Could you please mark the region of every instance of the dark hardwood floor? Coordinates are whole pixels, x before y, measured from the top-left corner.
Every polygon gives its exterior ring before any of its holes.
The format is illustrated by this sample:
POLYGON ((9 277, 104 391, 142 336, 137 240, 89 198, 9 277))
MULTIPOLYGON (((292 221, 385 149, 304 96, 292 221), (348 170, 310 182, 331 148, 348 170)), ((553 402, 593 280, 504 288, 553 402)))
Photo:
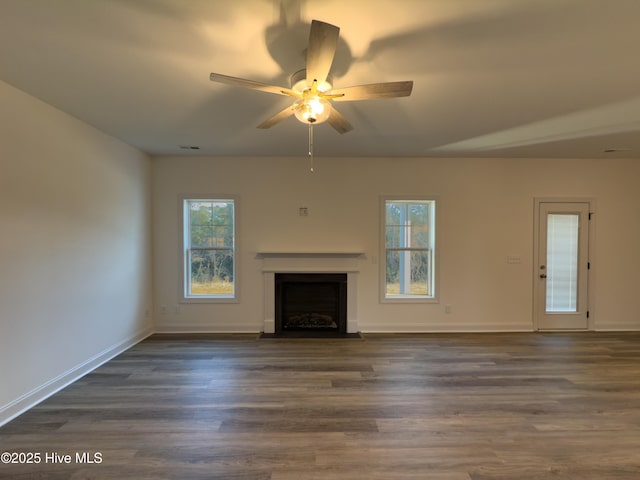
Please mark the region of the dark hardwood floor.
POLYGON ((0 429, 0 452, 40 454, 39 464, 0 464, 0 479, 106 479, 363 480, 367 479, 494 480, 562 479, 581 480, 640 479, 640 333, 507 334, 364 335, 362 339, 258 339, 256 335, 185 337, 156 335, 135 346, 0 429))

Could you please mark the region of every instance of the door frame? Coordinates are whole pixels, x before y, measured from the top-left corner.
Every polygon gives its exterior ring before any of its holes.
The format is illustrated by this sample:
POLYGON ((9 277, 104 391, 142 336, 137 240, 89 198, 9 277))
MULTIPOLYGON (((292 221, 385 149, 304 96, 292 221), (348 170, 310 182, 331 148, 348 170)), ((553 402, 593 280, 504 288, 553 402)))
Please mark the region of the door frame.
POLYGON ((590 331, 595 330, 595 316, 593 300, 594 284, 594 270, 595 266, 594 257, 595 224, 596 218, 596 203, 594 198, 590 197, 534 197, 534 224, 533 253, 532 286, 532 292, 533 314, 532 322, 534 331, 562 331, 561 329, 555 330, 541 329, 538 324, 538 318, 540 306, 539 297, 539 289, 541 284, 539 281, 539 265, 544 264, 539 257, 540 209, 542 203, 584 203, 588 204, 589 215, 587 256, 590 267, 587 272, 587 291, 585 292, 587 296, 587 308, 588 314, 586 331, 590 331))

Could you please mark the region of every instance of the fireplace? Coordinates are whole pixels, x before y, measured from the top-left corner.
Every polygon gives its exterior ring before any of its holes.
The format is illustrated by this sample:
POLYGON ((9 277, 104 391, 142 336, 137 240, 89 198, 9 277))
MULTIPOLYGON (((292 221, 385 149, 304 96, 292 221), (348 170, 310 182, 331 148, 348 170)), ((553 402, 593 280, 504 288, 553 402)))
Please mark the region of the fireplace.
POLYGON ((334 334, 339 335, 347 333, 347 274, 335 273, 276 273, 275 278, 275 333, 282 336, 304 334, 334 334))
MULTIPOLYGON (((296 336, 295 332, 302 333, 298 336, 305 336, 304 331, 319 333, 307 336, 320 336, 323 331, 327 332, 327 336, 340 336, 339 329, 346 329, 346 336, 357 335, 358 329, 357 304, 359 261, 363 257, 363 253, 354 251, 330 252, 269 251, 265 250, 257 253, 256 257, 262 261, 263 285, 263 317, 264 321, 263 333, 267 335, 288 336, 296 336), (307 275, 314 281, 300 282, 312 284, 299 286, 303 290, 307 287, 315 287, 317 283, 340 283, 343 288, 340 299, 340 311, 336 323, 338 331, 304 328, 304 322, 308 326, 314 323, 326 325, 328 318, 319 316, 311 317, 312 312, 302 311, 305 316, 303 322, 297 324, 297 329, 288 329, 282 334, 282 325, 280 320, 276 335, 276 296, 276 276, 279 277, 279 282, 288 275, 301 275, 297 280, 307 275), (324 277, 323 281, 317 282, 318 277, 314 278, 315 274, 324 277)), ((327 290, 320 297, 327 297, 330 291, 329 287, 324 286, 327 290)), ((282 305, 278 302, 278 311, 282 305)), ((320 315, 330 315, 321 312, 320 315)))

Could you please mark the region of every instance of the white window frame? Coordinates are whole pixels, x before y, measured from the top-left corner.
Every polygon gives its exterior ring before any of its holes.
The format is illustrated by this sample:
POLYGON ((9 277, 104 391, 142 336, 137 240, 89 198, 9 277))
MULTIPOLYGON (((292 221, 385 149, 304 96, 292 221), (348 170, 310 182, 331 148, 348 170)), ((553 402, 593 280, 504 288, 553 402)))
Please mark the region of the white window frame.
POLYGON ((439 197, 431 195, 430 196, 418 195, 385 195, 380 198, 380 238, 379 285, 380 289, 379 294, 381 303, 439 303, 438 293, 439 295, 439 239, 439 228, 438 224, 440 205, 439 197), (386 278, 387 256, 386 233, 386 203, 395 201, 402 202, 428 202, 432 203, 432 212, 431 237, 430 242, 432 247, 430 281, 432 285, 432 290, 430 295, 404 295, 400 294, 396 295, 388 296, 386 292, 386 278))
POLYGON ((238 200, 236 196, 232 195, 210 194, 199 194, 197 195, 179 195, 179 202, 180 236, 180 249, 179 254, 180 264, 179 273, 180 277, 179 281, 180 289, 180 303, 239 303, 238 258, 238 228, 237 224, 238 212, 238 200), (232 253, 233 257, 234 285, 234 294, 198 295, 189 294, 190 267, 189 256, 190 241, 189 236, 189 215, 187 209, 188 202, 192 201, 215 202, 233 202, 233 246, 232 253))

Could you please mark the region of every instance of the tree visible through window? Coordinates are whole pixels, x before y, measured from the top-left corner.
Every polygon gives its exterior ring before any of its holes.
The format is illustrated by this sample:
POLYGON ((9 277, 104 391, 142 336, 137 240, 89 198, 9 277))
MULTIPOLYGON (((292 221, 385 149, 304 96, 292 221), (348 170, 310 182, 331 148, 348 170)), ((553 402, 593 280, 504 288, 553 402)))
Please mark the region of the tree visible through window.
POLYGON ((235 294, 235 218, 234 199, 185 199, 184 204, 184 240, 185 278, 184 285, 186 298, 233 298, 235 294))
POLYGON ((435 243, 435 200, 386 200, 384 205, 385 229, 384 235, 385 255, 385 275, 384 298, 434 298, 434 267, 433 263, 435 243))

